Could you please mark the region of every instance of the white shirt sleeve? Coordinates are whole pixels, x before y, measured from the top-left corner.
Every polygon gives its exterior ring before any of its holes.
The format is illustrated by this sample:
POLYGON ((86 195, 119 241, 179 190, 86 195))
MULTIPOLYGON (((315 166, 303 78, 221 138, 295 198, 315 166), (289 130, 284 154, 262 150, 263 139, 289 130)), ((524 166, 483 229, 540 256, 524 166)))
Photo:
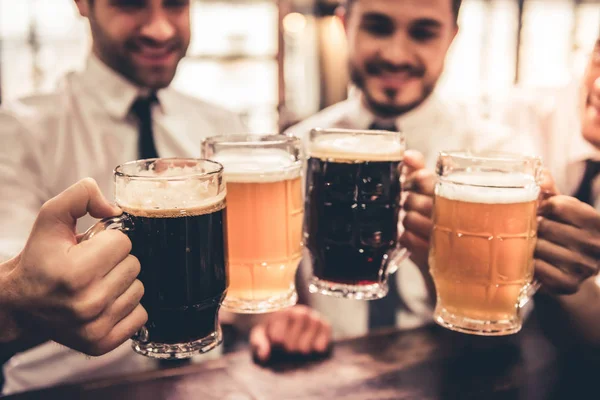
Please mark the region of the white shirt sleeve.
POLYGON ((33 140, 30 133, 14 114, 4 110, 0 110, 0 251, 0 262, 12 258, 21 251, 26 241, 39 210, 47 196, 45 192, 43 180, 43 166, 37 153, 40 151, 39 144, 33 140))

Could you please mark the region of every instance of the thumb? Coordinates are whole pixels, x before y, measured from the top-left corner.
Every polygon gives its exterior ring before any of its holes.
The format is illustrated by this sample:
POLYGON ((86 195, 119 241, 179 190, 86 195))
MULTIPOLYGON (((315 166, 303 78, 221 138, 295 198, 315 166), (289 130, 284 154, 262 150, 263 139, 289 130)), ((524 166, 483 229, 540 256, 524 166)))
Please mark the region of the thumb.
POLYGON ((417 170, 425 168, 425 160, 424 156, 420 152, 413 150, 407 150, 404 155, 404 161, 403 159, 404 164, 407 169, 407 175, 417 170))
POLYGON ((266 324, 259 324, 253 328, 250 334, 250 344, 252 348, 254 354, 258 359, 259 361, 264 362, 268 360, 271 352, 271 345, 269 340, 267 334, 266 324))
POLYGON ((559 195, 560 192, 555 183, 554 179, 548 170, 544 168, 541 175, 540 182, 540 186, 542 193, 543 197, 549 197, 555 195, 559 195))
POLYGON ((119 208, 110 204, 102 194, 96 182, 89 177, 78 182, 44 204, 38 216, 36 225, 42 226, 56 227, 56 222, 73 229, 77 220, 88 213, 95 218, 102 218, 114 216, 121 214, 122 212, 119 208))

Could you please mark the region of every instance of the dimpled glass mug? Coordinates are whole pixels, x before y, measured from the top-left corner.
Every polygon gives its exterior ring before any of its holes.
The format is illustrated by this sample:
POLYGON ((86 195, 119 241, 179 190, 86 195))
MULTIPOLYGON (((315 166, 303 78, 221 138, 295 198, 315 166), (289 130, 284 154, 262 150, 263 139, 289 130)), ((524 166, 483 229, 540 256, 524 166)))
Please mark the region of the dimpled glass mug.
POLYGON ((489 336, 517 333, 521 328, 523 317, 522 308, 539 286, 533 281, 534 261, 533 257, 537 236, 537 211, 540 192, 539 182, 542 166, 540 158, 506 153, 473 154, 465 151, 440 153, 437 165, 438 182, 436 186, 433 216, 434 227, 432 233, 429 260, 430 270, 437 290, 437 302, 434 318, 437 323, 447 328, 465 333, 489 336))
POLYGON ((226 191, 222 175, 223 167, 214 161, 191 159, 150 159, 131 162, 118 166, 114 172, 116 203, 125 212, 119 217, 105 219, 88 230, 83 240, 91 239, 95 234, 106 229, 117 229, 126 233, 132 243, 132 254, 138 258, 141 264, 140 280, 144 284, 145 292, 141 302, 149 316, 147 323, 133 338, 133 349, 140 354, 159 359, 181 359, 212 350, 221 343, 222 339, 218 321, 218 312, 225 295, 228 284, 226 228, 226 191))

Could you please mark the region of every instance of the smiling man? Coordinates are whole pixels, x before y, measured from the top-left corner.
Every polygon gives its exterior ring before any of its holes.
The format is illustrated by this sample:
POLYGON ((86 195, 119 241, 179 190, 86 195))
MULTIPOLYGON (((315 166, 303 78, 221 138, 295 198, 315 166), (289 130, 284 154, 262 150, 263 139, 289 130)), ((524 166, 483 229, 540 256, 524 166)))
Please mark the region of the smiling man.
MULTIPOLYGON (((81 15, 89 20, 92 36, 92 48, 84 71, 68 74, 54 93, 27 97, 0 107, 0 258, 0 262, 16 256, 24 246, 37 214, 44 203, 80 179, 94 177, 105 197, 112 198, 113 189, 112 169, 123 162, 143 158, 166 157, 199 157, 203 138, 228 132, 245 132, 246 129, 235 114, 178 92, 170 87, 179 63, 185 55, 191 38, 190 14, 191 0, 74 0, 81 15)), ((152 361, 134 353, 128 342, 107 355, 92 359, 51 342, 15 355, 5 366, 5 394, 51 385, 126 373, 155 367, 152 361)), ((318 330, 324 324, 313 311, 308 315, 301 307, 289 312, 289 321, 309 321, 313 330, 318 330)), ((95 222, 88 216, 78 221, 79 233, 95 222)), ((219 355, 217 350, 209 355, 219 355)))
MULTIPOLYGON (((459 148, 477 150, 499 149, 528 152, 533 148, 529 137, 512 135, 511 131, 482 121, 478 116, 477 108, 444 99, 435 90, 443 71, 446 55, 458 32, 458 16, 462 0, 348 0, 337 12, 345 28, 349 50, 348 63, 352 82, 358 90, 349 99, 330 107, 289 129, 287 133, 307 139, 309 130, 316 127, 330 128, 402 130, 406 134, 407 148, 423 154, 425 167, 434 168, 438 151, 459 148)), ((390 294, 382 300, 366 302, 345 300, 312 294, 307 301, 330 320, 337 338, 364 334, 370 330, 393 325, 402 329, 431 323, 434 297, 433 283, 429 274, 426 257, 423 251, 417 253, 390 278, 390 294)), ((403 227, 420 232, 427 220, 416 213, 407 213, 403 227)), ((420 168, 423 161, 408 152, 404 160, 407 167, 420 168)), ((305 280, 310 267, 308 260, 304 260, 302 270, 305 280)), ((427 247, 426 243, 419 241, 419 246, 427 247)))
MULTIPOLYGON (((170 87, 180 61, 185 56, 190 40, 190 0, 74 0, 81 15, 89 20, 92 37, 92 47, 84 71, 68 74, 54 93, 27 97, 5 105, 0 110, 0 187, 0 261, 12 258, 24 245, 40 207, 48 200, 82 178, 94 177, 106 198, 113 198, 112 169, 121 163, 141 158, 164 157, 199 157, 202 138, 226 131, 245 131, 244 126, 235 114, 180 93, 170 87)), ((53 384, 139 370, 153 367, 153 363, 143 357, 135 356, 127 343, 105 356, 89 360, 84 355, 49 342, 13 357, 4 367, 6 381, 3 392, 10 393, 53 384)), ((80 232, 92 224, 93 220, 88 217, 77 223, 80 232)))

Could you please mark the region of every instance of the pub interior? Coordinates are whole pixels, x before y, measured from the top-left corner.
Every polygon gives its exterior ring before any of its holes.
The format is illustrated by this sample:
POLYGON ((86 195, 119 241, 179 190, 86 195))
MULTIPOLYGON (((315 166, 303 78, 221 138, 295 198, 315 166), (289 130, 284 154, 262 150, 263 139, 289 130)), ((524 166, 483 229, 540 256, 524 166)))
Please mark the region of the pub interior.
POLYGON ((600 0, 0 0, 0 399, 312 399, 599 399, 597 375, 600 363, 600 0))

